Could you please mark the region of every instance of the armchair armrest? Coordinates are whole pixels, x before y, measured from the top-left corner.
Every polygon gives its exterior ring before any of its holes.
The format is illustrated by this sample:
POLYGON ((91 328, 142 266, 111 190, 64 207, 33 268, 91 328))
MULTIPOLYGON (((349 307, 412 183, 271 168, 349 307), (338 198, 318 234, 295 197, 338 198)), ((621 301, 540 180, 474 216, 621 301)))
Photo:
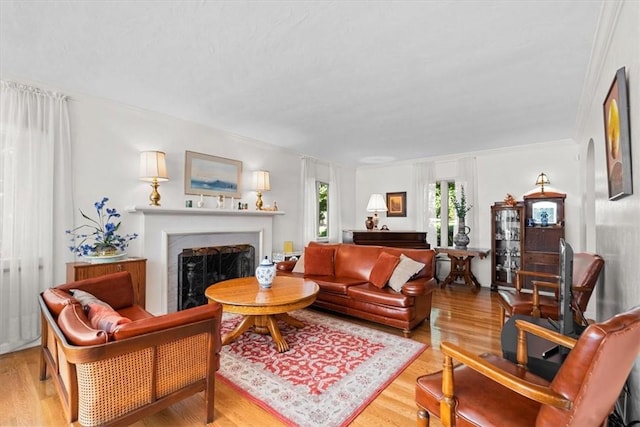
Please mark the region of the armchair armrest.
POLYGON ((557 291, 559 288, 559 283, 555 282, 550 282, 534 280, 532 282, 533 286, 532 305, 532 316, 536 317, 540 317, 541 313, 540 312, 540 305, 539 288, 544 288, 553 289, 557 291))
POLYGON ((516 290, 519 292, 522 288, 521 277, 535 277, 545 279, 552 279, 557 280, 560 278, 557 274, 542 272, 537 272, 522 270, 518 270, 516 273, 516 290))
POLYGON ((282 261, 277 263, 276 266, 276 270, 281 271, 292 271, 295 266, 297 262, 297 260, 291 261, 292 260, 288 260, 286 261, 282 261))
POLYGON ((527 320, 517 319, 515 323, 516 327, 518 330, 518 334, 523 333, 530 333, 559 345, 572 349, 577 344, 577 339, 561 334, 560 333, 526 321, 527 320))
POLYGON ((474 370, 492 380, 526 397, 541 403, 564 409, 570 409, 573 403, 560 394, 555 392, 548 387, 529 382, 499 368, 480 357, 454 344, 445 341, 441 345, 441 350, 445 355, 443 375, 443 391, 444 395, 443 404, 454 401, 453 368, 452 358, 457 360, 474 370))

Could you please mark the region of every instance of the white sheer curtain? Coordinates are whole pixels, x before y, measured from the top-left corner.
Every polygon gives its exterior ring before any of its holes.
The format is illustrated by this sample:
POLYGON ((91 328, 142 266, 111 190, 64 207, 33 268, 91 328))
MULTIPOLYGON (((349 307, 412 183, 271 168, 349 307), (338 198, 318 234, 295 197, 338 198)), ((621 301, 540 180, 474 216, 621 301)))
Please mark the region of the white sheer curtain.
POLYGON ((303 194, 302 201, 303 236, 303 245, 306 246, 309 241, 315 240, 316 236, 316 218, 318 217, 316 195, 316 186, 317 162, 314 158, 303 157, 301 161, 301 170, 302 190, 303 194))
POLYGON ((328 196, 329 216, 329 238, 330 242, 342 242, 342 237, 341 205, 340 203, 341 195, 340 191, 341 185, 340 169, 337 165, 329 164, 329 192, 328 196))
POLYGON ((337 242, 341 241, 341 232, 342 228, 340 198, 341 200, 340 189, 341 184, 340 175, 341 171, 339 167, 333 164, 320 163, 315 159, 307 157, 303 157, 301 161, 301 176, 303 192, 302 202, 303 224, 303 243, 306 247, 309 241, 316 240, 317 236, 318 214, 318 204, 316 190, 316 182, 320 181, 329 183, 328 200, 328 204, 329 216, 328 220, 329 230, 328 239, 332 242, 337 242))
POLYGON ((464 186, 467 205, 471 205, 472 209, 468 212, 465 218, 465 225, 471 228, 470 235, 470 246, 474 246, 474 242, 478 243, 479 229, 478 231, 479 223, 479 209, 477 195, 477 178, 476 157, 459 158, 457 167, 458 171, 458 175, 456 179, 456 193, 459 198, 461 191, 461 186, 464 186))
POLYGON ((414 165, 414 185, 416 197, 416 216, 417 220, 416 231, 427 231, 427 240, 433 248, 437 247, 437 231, 436 227, 437 221, 436 216, 437 216, 435 200, 435 193, 434 162, 421 162, 414 165))
POLYGON ((53 255, 65 250, 66 242, 64 231, 72 222, 70 146, 70 135, 67 99, 64 95, 49 92, 13 82, 1 81, 0 96, 0 322, 0 354, 36 344, 40 333, 40 320, 37 296, 40 291, 53 285, 58 273, 64 271, 64 256, 60 255, 54 267, 53 255))

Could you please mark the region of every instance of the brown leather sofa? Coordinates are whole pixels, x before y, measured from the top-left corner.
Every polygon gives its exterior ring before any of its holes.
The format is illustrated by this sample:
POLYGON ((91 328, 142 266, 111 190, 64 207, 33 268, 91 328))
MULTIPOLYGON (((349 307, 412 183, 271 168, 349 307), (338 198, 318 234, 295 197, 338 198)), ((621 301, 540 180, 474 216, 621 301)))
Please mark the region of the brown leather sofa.
POLYGON ((319 286, 320 290, 313 306, 402 329, 404 337, 409 337, 412 330, 430 317, 433 290, 437 287, 435 277, 435 251, 431 249, 408 249, 374 246, 362 246, 350 244, 321 244, 312 242, 305 250, 305 256, 298 261, 284 261, 277 264, 277 274, 305 278, 316 282, 319 286), (388 286, 380 287, 373 285, 370 281, 370 276, 382 252, 398 257, 402 254, 425 265, 404 284, 399 292, 388 286), (308 270, 302 273, 297 273, 293 271, 297 262, 309 263, 309 249, 318 246, 333 250, 332 269, 323 275, 309 274, 308 270))
POLYGON ((68 422, 85 426, 108 425, 127 425, 169 406, 191 395, 205 390, 206 423, 213 422, 215 373, 219 369, 220 335, 222 308, 219 304, 210 304, 155 317, 136 304, 130 273, 122 272, 65 284, 46 290, 39 295, 42 323, 40 379, 45 380, 48 370, 62 404, 68 422), (103 314, 97 325, 91 312, 103 314))

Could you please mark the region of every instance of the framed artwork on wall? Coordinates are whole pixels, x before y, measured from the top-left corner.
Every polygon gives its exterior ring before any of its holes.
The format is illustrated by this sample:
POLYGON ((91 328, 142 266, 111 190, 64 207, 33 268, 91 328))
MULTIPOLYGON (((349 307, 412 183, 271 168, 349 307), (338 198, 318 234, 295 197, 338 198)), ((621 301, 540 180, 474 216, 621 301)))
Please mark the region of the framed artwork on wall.
POLYGON ((185 160, 185 194, 213 196, 219 196, 241 198, 242 161, 234 160, 190 151, 186 151, 185 160))
POLYGON ((617 71, 603 104, 608 186, 609 200, 615 200, 633 194, 632 187, 632 176, 629 111, 629 104, 627 88, 625 66, 617 71))
POLYGON ((406 192, 394 192, 392 193, 386 193, 387 217, 406 217, 406 192))

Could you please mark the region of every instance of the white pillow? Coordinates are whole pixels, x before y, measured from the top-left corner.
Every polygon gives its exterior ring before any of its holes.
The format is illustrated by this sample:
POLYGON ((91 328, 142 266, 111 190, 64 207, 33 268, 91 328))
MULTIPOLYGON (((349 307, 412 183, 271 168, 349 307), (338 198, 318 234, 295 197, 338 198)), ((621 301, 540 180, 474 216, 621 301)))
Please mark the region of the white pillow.
POLYGON ((389 280, 388 285, 397 292, 401 292, 402 287, 411 277, 419 272, 425 265, 424 263, 420 263, 401 253, 400 257, 400 261, 396 267, 389 280))
POLYGON ((304 274, 304 252, 303 252, 296 263, 292 271, 294 273, 299 273, 304 274))

